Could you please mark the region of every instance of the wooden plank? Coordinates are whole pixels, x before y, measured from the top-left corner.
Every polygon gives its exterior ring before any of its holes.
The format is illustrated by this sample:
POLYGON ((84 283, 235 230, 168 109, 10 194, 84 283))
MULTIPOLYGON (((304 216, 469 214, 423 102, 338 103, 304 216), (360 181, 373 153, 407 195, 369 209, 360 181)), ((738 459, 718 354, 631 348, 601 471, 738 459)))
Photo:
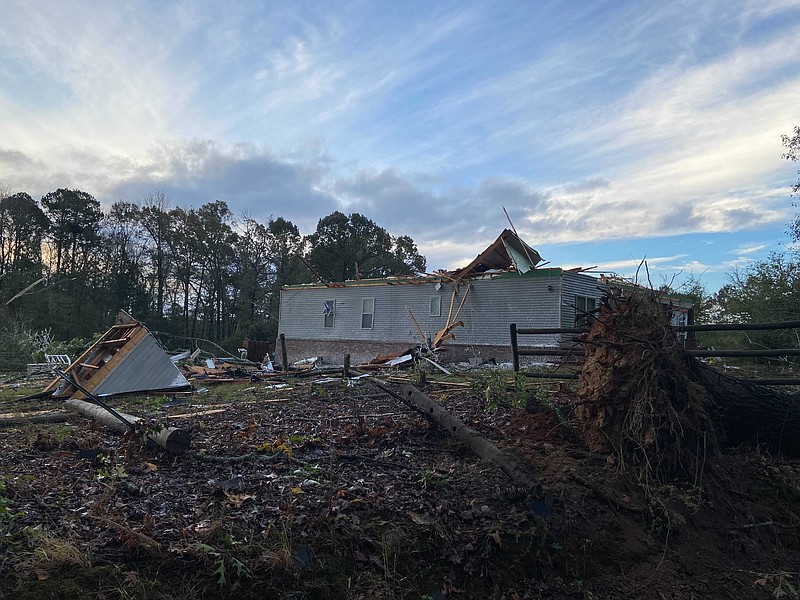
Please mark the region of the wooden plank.
POLYGON ((464 326, 463 321, 457 321, 450 324, 438 332, 434 338, 433 343, 433 347, 436 348, 443 341, 456 338, 454 334, 450 333, 453 328, 460 326, 464 326))
POLYGON ((423 331, 416 320, 411 310, 407 304, 406 308, 410 317, 418 332, 419 332, 423 347, 426 343, 426 339, 423 331))
POLYGON ((453 318, 454 321, 457 320, 463 307, 468 296, 471 288, 468 286, 464 295, 460 303, 457 311, 454 317, 453 318))
POLYGON ((451 323, 451 319, 453 311, 455 300, 457 292, 457 286, 454 286, 449 310, 446 323, 446 328, 451 323))
POLYGON ((177 419, 195 417, 200 416, 204 416, 214 414, 224 413, 229 409, 223 408, 221 409, 213 409, 193 412, 176 414, 167 416, 168 419, 177 419))
MULTIPOLYGON (((139 328, 126 344, 106 362, 92 379, 82 386, 91 393, 99 384, 110 376, 117 367, 135 348, 149 334, 147 330, 144 326, 139 325, 139 328)), ((86 396, 79 390, 72 395, 72 399, 81 399, 86 396)))

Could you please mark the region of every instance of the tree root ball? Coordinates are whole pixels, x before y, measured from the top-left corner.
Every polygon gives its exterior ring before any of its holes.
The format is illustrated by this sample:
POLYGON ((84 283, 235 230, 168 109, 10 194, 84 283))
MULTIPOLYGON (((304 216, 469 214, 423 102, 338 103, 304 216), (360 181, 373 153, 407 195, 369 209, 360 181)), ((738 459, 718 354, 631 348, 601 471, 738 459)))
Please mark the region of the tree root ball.
POLYGON ((573 414, 581 426, 587 444, 593 452, 616 454, 621 469, 634 470, 641 480, 663 483, 677 479, 699 482, 708 465, 708 459, 718 451, 719 429, 710 416, 714 413, 715 401, 698 379, 699 362, 687 355, 669 324, 672 312, 659 292, 637 287, 630 290, 613 290, 603 299, 597 316, 584 340, 585 358, 580 376, 578 392, 579 402, 573 414))

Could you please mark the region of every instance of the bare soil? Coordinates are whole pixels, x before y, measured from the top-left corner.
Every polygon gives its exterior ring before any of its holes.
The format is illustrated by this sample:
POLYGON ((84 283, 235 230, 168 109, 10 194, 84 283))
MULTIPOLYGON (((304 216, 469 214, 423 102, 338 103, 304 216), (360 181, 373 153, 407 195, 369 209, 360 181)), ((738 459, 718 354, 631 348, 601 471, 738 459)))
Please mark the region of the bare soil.
MULTIPOLYGON (((493 465, 476 458, 448 435, 363 379, 350 387, 339 381, 324 383, 305 380, 282 390, 263 384, 228 384, 169 406, 164 397, 113 400, 120 410, 192 430, 192 450, 177 458, 74 416, 67 423, 14 425, 0 429, 0 598, 121 599, 125 598, 408 599, 659 598, 800 598, 800 463, 751 448, 729 449, 712 458, 714 475, 696 486, 676 480, 648 489, 623 477, 614 456, 589 452, 580 432, 568 418, 576 399, 570 389, 533 391, 528 408, 489 408, 482 389, 431 384, 424 391, 499 446, 530 462, 545 493, 539 498, 511 485, 493 465)), ((18 401, 19 392, 4 392, 0 412, 61 410, 60 401, 18 401)))

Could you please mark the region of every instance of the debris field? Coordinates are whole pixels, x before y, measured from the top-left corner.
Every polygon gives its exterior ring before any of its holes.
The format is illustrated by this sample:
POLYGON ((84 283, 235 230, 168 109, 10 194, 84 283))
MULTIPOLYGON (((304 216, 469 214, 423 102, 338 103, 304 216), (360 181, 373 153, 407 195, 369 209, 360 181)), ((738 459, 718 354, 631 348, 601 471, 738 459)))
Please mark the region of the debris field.
MULTIPOLYGON (((73 414, 64 423, 32 423, 18 415, 61 409, 62 403, 52 399, 24 401, 5 395, 0 419, 17 416, 0 429, 2 460, 0 498, 0 598, 492 598, 508 600, 539 598, 741 598, 797 597, 800 586, 800 463, 751 448, 728 449, 713 457, 715 480, 698 486, 677 480, 646 488, 625 475, 611 454, 590 453, 570 415, 577 397, 565 384, 529 383, 523 390, 507 373, 487 371, 451 378, 428 376, 423 392, 489 441, 531 465, 539 490, 514 485, 494 463, 479 458, 445 431, 365 378, 351 381, 328 377, 288 379, 282 388, 268 382, 217 385, 205 394, 121 397, 111 401, 116 408, 144 418, 133 433, 120 434, 73 414), (191 431, 191 449, 175 457, 143 441, 151 422, 191 431)), ((383 382, 400 395, 401 385, 383 382)))

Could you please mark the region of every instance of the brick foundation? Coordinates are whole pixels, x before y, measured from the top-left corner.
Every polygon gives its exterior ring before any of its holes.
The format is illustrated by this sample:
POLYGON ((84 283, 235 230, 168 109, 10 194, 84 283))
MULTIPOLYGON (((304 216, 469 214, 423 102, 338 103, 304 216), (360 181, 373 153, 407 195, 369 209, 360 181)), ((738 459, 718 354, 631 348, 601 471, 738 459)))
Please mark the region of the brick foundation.
MULTIPOLYGON (((302 359, 317 356, 321 357, 323 363, 333 365, 343 364, 345 354, 350 354, 352 365, 364 364, 379 354, 391 354, 405 351, 411 347, 408 343, 374 342, 343 340, 328 341, 293 339, 286 338, 286 345, 289 364, 302 359)), ((483 361, 493 359, 498 363, 511 363, 512 359, 510 344, 506 346, 493 346, 446 344, 438 355, 440 362, 446 363, 469 362, 471 358, 483 361)), ((536 357, 522 356, 520 360, 521 364, 530 364, 542 361, 536 357)), ((280 347, 278 342, 275 359, 280 363, 280 347)))

